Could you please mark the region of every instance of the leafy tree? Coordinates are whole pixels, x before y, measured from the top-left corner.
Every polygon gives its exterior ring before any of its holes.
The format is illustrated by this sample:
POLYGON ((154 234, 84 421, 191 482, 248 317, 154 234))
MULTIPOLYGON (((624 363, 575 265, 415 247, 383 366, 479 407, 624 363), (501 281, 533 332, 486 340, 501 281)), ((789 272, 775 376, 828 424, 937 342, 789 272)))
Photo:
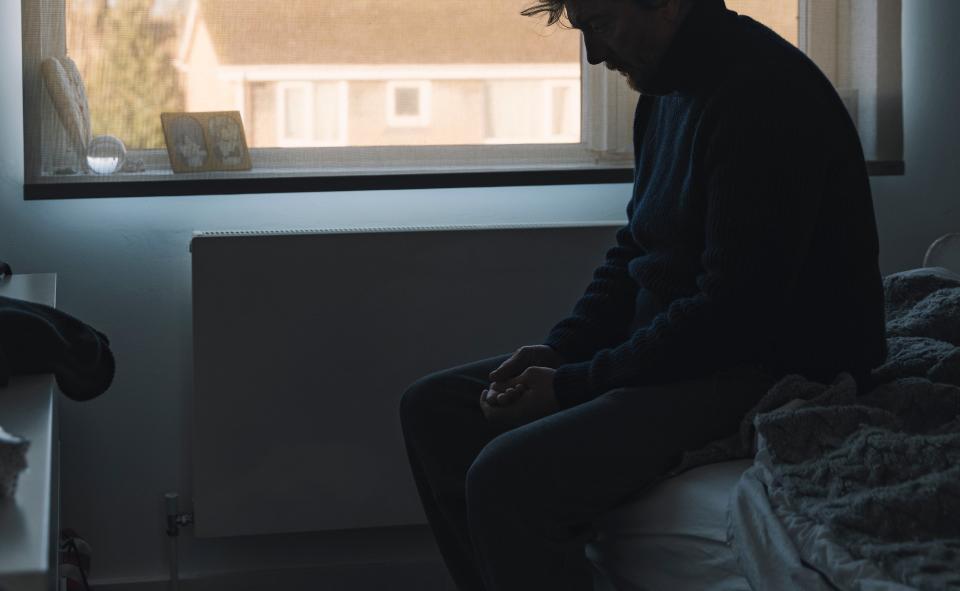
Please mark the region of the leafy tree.
POLYGON ((85 64, 84 75, 91 112, 94 135, 109 134, 119 137, 129 149, 155 149, 165 147, 160 118, 161 111, 182 111, 183 100, 173 59, 176 48, 176 25, 172 21, 158 19, 151 15, 154 0, 117 0, 109 4, 101 4, 100 42, 96 57, 85 64))

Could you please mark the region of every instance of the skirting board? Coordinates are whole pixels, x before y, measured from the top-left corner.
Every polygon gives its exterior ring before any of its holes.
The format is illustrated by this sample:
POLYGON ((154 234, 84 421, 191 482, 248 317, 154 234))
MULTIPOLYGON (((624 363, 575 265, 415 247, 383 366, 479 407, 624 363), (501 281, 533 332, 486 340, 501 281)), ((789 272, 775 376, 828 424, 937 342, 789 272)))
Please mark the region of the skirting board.
MULTIPOLYGON (((180 577, 178 591, 382 591, 386 589, 393 591, 457 591, 442 562, 419 562, 359 564, 303 568, 292 568, 213 574, 197 577, 180 577)), ((171 587, 169 580, 101 580, 91 579, 91 587, 100 591, 169 591, 171 587)))

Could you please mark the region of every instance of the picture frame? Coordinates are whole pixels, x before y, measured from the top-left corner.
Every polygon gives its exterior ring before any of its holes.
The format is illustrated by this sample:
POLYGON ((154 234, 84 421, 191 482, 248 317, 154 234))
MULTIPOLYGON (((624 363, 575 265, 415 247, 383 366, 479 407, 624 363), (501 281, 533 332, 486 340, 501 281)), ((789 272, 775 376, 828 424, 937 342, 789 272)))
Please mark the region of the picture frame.
POLYGON ((217 111, 213 112, 169 112, 161 113, 161 120, 168 154, 172 168, 175 173, 249 170, 252 166, 246 141, 242 118, 238 111, 217 111))

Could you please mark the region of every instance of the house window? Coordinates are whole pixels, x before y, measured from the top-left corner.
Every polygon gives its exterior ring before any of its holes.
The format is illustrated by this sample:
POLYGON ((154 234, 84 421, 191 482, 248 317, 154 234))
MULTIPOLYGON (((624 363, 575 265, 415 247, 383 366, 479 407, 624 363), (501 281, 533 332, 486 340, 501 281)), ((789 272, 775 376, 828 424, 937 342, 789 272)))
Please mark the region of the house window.
POLYGON ((277 144, 282 147, 301 146, 346 146, 349 120, 347 109, 348 101, 348 86, 346 82, 315 81, 277 82, 277 144))
POLYGON ((578 141, 579 129, 580 98, 579 87, 575 81, 548 81, 544 83, 545 101, 547 108, 544 112, 546 120, 545 127, 548 131, 548 137, 560 141, 578 141))
POLYGON ((527 143, 564 142, 575 143, 580 141, 580 85, 577 79, 550 79, 542 80, 534 78, 513 80, 491 80, 486 83, 485 101, 486 143, 527 143))
POLYGON ((305 125, 309 111, 312 105, 310 89, 308 84, 300 84, 298 85, 278 85, 282 97, 280 113, 281 126, 281 143, 291 142, 304 142, 312 139, 311 129, 305 125))
POLYGON ((537 137, 547 137, 543 113, 547 106, 543 101, 542 82, 535 80, 491 80, 486 83, 485 108, 486 139, 487 143, 533 143, 537 137))
MULTIPOLYGON (((518 12, 537 1, 496 0, 458 3, 455 10, 441 0, 424 0, 388 19, 371 18, 369 2, 297 2, 277 11, 276 3, 257 0, 21 0, 23 44, 25 191, 28 198, 60 195, 53 185, 62 184, 64 196, 91 183, 90 196, 107 194, 101 185, 113 182, 145 188, 151 183, 186 179, 201 181, 206 173, 173 174, 159 118, 162 112, 240 111, 254 170, 216 174, 216 179, 291 176, 323 177, 431 173, 543 172, 544 183, 557 169, 571 171, 570 178, 591 179, 591 171, 616 171, 621 182, 632 177, 632 118, 638 97, 618 74, 587 63, 579 31, 562 27, 544 28, 544 19, 523 17, 518 12), (143 163, 103 177, 83 170, 83 149, 91 136, 116 135, 126 144, 128 163, 143 163), (51 99, 40 68, 45 59, 64 55, 75 61, 87 102, 71 88, 67 101, 51 99)), ((893 119, 899 106, 899 0, 728 0, 728 6, 764 22, 809 53, 840 89, 860 125, 869 159, 902 159, 902 147, 888 151, 882 143, 902 136, 899 130, 873 129, 874 121, 893 119)), ((143 188, 141 194, 166 194, 163 189, 143 188)))
POLYGON ((427 81, 389 81, 387 85, 387 124, 391 127, 422 127, 430 124, 431 99, 431 83, 427 81))

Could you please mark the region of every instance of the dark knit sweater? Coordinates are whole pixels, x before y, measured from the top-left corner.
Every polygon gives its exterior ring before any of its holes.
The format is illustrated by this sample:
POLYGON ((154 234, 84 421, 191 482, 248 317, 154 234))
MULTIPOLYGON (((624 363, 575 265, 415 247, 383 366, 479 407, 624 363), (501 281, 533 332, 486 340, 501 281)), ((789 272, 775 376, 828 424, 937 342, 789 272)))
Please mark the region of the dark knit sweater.
POLYGON ((553 386, 561 408, 568 408, 617 388, 687 380, 743 363, 760 365, 776 377, 794 372, 819 381, 830 381, 839 371, 850 371, 862 383, 886 357, 885 322, 876 225, 869 182, 857 131, 833 86, 804 54, 755 21, 727 10, 721 0, 699 0, 673 40, 656 80, 638 102, 634 123, 635 177, 632 198, 627 207, 628 221, 571 314, 554 327, 545 341, 568 362, 557 369, 553 386))

